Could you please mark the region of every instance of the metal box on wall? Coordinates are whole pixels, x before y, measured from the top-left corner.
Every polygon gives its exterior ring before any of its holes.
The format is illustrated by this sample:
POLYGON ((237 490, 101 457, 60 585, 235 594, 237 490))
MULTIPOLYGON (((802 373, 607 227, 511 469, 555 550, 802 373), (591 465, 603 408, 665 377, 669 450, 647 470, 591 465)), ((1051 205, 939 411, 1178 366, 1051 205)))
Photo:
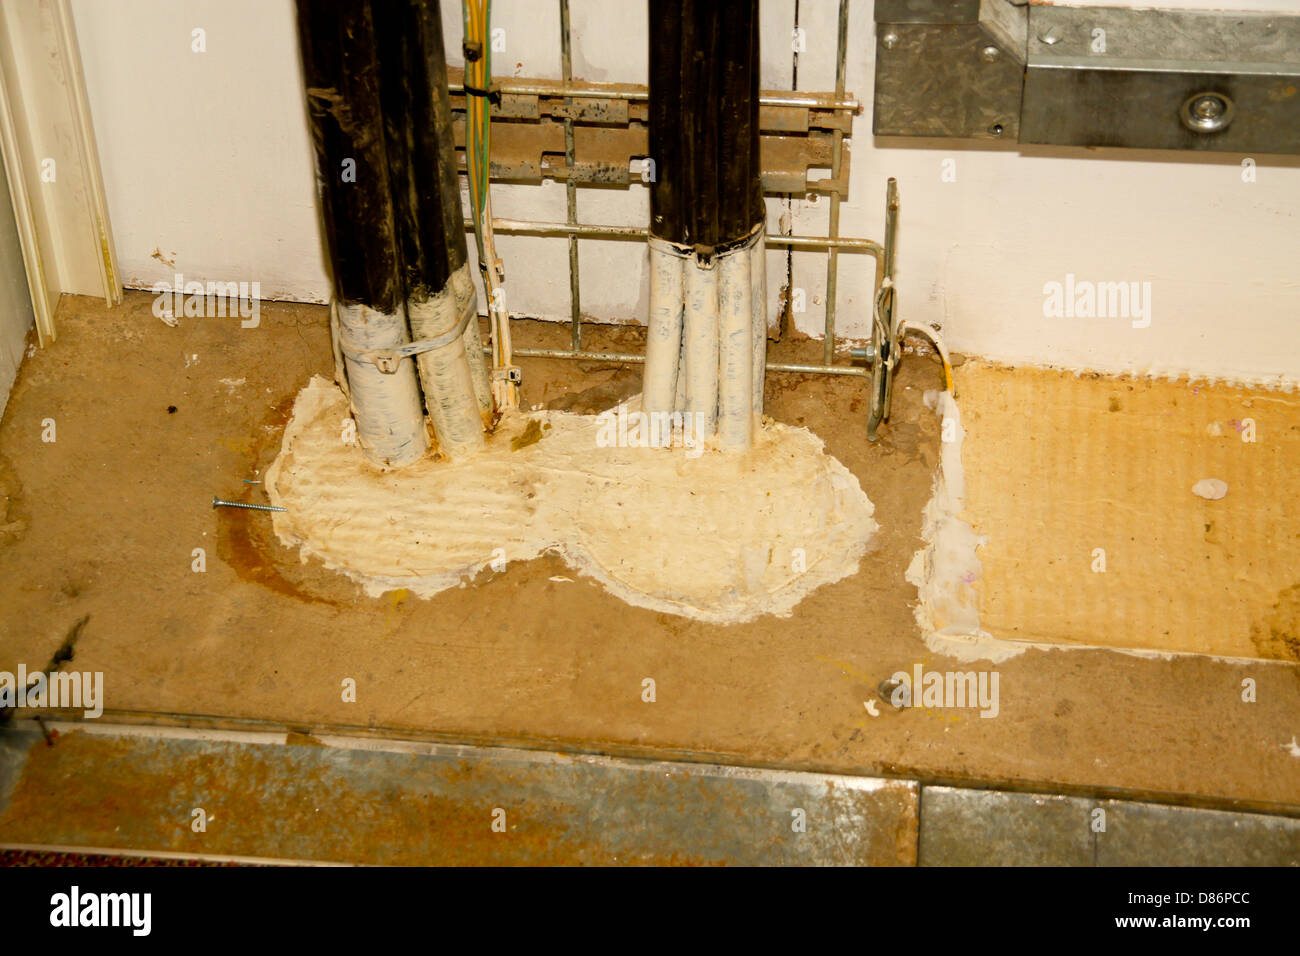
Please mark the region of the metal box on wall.
POLYGON ((874 133, 888 135, 998 139, 1033 144, 1300 154, 1300 16, 1270 13, 1019 5, 1006 0, 876 0, 877 50, 874 133))

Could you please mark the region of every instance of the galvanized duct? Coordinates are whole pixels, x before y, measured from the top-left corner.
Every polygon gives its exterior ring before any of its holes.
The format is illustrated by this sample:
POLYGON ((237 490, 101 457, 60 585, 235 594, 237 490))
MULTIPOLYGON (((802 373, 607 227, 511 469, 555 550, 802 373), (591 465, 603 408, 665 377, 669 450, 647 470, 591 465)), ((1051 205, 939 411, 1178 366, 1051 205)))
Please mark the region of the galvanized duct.
POLYGON ((649 143, 655 174, 651 184, 650 309, 643 401, 649 414, 680 414, 696 439, 716 436, 723 449, 742 450, 751 446, 755 422, 761 413, 766 349, 764 219, 759 160, 758 0, 726 5, 680 0, 651 0, 649 143))
POLYGON ((360 443, 369 460, 388 467, 417 460, 430 445, 420 405, 420 384, 441 452, 460 458, 483 447, 483 428, 492 415, 491 400, 468 269, 456 171, 438 0, 393 0, 384 3, 298 0, 299 31, 326 238, 333 273, 338 342, 360 443))

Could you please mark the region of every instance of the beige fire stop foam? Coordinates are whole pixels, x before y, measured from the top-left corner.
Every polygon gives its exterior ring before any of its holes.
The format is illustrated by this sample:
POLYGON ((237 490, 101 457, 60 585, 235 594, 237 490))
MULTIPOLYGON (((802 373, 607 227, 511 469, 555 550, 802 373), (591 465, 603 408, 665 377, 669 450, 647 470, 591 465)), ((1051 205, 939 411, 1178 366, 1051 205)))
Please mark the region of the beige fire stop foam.
POLYGON ((639 437, 630 429, 621 437, 614 418, 545 411, 507 417, 482 453, 462 463, 427 458, 404 468, 385 472, 367 463, 358 447, 345 441, 349 408, 339 388, 317 377, 298 396, 280 454, 266 476, 271 501, 289 510, 273 515, 279 540, 354 578, 372 595, 401 587, 423 597, 464 583, 483 570, 552 552, 630 604, 718 623, 738 623, 765 614, 787 615, 812 590, 855 573, 875 531, 873 507, 854 476, 808 430, 766 421, 756 431, 753 449, 741 456, 705 449, 634 447, 639 437))
POLYGON ((1300 501, 1296 474, 1300 456, 1300 396, 1285 391, 1143 377, 1112 377, 969 361, 956 371, 966 439, 961 451, 966 495, 962 514, 981 541, 974 602, 980 626, 999 638, 1070 646, 1089 645, 1167 653, 1193 653, 1238 658, 1300 660, 1300 501))
POLYGON ((1300 400, 1293 394, 1224 384, 1086 374, 968 362, 958 370, 964 416, 949 395, 926 396, 945 421, 941 466, 923 528, 924 546, 909 568, 908 579, 919 586, 916 614, 930 649, 965 659, 1001 660, 1032 647, 1104 647, 1145 655, 1202 654, 1233 659, 1300 660, 1300 514, 1296 506, 1295 462, 1300 460, 1300 400))

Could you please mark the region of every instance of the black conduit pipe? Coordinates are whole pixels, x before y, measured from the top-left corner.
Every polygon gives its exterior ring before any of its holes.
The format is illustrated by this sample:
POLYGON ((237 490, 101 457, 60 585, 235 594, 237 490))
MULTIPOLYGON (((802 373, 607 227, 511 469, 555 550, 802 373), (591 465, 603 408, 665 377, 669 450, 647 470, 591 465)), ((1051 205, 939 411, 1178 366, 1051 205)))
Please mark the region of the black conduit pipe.
POLYGON ((481 446, 484 417, 490 413, 490 393, 476 320, 464 321, 473 310, 473 289, 468 275, 438 0, 297 0, 299 35, 327 250, 332 273, 339 339, 360 442, 373 461, 396 466, 416 459, 428 448, 416 372, 418 366, 430 417, 444 453, 453 457, 481 446), (419 352, 417 358, 388 359, 383 371, 374 358, 412 340, 445 343, 419 352))
POLYGON ((650 187, 651 235, 669 242, 693 247, 706 256, 744 241, 765 218, 759 159, 759 0, 722 3, 705 0, 650 0, 649 93, 649 147, 656 174, 650 187))

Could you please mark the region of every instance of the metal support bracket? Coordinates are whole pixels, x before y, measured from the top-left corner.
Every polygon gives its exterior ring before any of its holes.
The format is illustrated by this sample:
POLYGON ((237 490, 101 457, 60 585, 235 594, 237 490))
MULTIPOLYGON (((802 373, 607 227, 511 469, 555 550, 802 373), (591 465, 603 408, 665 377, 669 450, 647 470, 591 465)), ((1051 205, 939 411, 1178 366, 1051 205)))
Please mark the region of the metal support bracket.
MULTIPOLYGON (((634 84, 594 83, 515 78, 494 80, 493 89, 500 92, 500 102, 491 107, 492 134, 490 176, 493 181, 528 184, 549 180, 584 185, 624 185, 649 181, 655 170, 648 164, 648 89, 634 84), (566 141, 566 124, 573 146, 566 141)), ((849 145, 842 139, 851 132, 853 116, 862 109, 854 97, 842 94, 765 91, 760 98, 760 161, 764 191, 773 194, 834 194, 847 200, 849 185, 849 145), (835 132, 840 133, 842 153, 838 176, 832 173, 835 132)), ((458 159, 464 169, 465 95, 462 70, 448 70, 458 159)))
MULTIPOLYGON (((848 137, 861 105, 846 89, 849 0, 839 0, 835 92, 765 91, 760 95, 761 166, 764 190, 776 193, 825 192, 831 199, 827 236, 767 235, 767 246, 827 252, 826 336, 821 364, 765 363, 768 372, 844 376, 872 382, 868 434, 874 441, 879 425, 889 417, 894 371, 901 353, 897 345, 903 326, 896 320, 896 294, 892 280, 898 204, 897 183, 891 179, 887 188, 885 242, 840 236, 838 203, 848 196, 848 137), (872 345, 854 356, 867 359, 873 367, 835 363, 835 281, 839 253, 865 253, 876 258, 872 345), (831 178, 810 180, 810 169, 820 165, 829 170, 831 178), (793 153, 798 162, 782 160, 793 153)), ((643 354, 588 351, 582 347, 578 243, 582 239, 645 241, 649 232, 643 227, 580 224, 577 220, 576 186, 624 185, 649 179, 655 172, 646 155, 648 90, 642 85, 576 82, 572 77, 569 0, 560 0, 562 80, 502 79, 492 85, 502 96, 492 108, 493 140, 490 175, 493 181, 536 183, 548 178, 566 183, 567 221, 557 223, 493 218, 495 232, 568 238, 571 333, 570 348, 514 348, 513 356, 625 363, 643 363, 643 354)), ((462 71, 449 70, 449 82, 462 166, 465 102, 462 71)), ((509 381, 510 369, 501 369, 499 375, 509 381)))
POLYGON ((1300 154, 1300 14, 1062 6, 1001 0, 876 0, 877 48, 873 125, 875 135, 993 139, 1026 144, 1300 154))
POLYGON ((879 278, 873 302, 872 343, 868 348, 850 350, 852 357, 866 361, 871 367, 870 405, 868 419, 868 440, 875 442, 880 423, 888 420, 892 407, 892 392, 895 372, 902 354, 902 325, 897 312, 897 291, 893 281, 893 263, 899 205, 897 182, 892 178, 887 182, 886 201, 886 233, 879 261, 879 278))

